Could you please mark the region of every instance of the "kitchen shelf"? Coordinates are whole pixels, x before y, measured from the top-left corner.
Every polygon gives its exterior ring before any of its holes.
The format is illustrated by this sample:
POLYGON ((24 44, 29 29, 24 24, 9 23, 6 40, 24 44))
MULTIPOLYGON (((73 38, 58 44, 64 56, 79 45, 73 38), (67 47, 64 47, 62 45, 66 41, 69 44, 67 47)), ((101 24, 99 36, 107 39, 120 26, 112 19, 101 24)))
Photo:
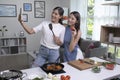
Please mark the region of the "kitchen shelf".
POLYGON ((120 14, 119 8, 120 6, 120 2, 113 2, 109 3, 105 3, 101 5, 108 6, 117 6, 117 20, 119 23, 120 18, 119 14, 120 14))
MULTIPOLYGON (((112 33, 113 33, 114 37, 120 37, 120 27, 115 26, 103 25, 102 24, 101 29, 100 41, 103 43, 115 44, 116 44, 118 43, 111 43, 113 42, 110 43, 109 40, 109 34, 112 33)), ((119 42, 118 45, 119 44, 120 44, 119 42)))
POLYGON ((114 26, 108 25, 102 25, 101 28, 100 41, 103 43, 107 44, 109 48, 109 45, 113 45, 114 47, 114 60, 116 58, 117 52, 117 47, 119 46, 120 48, 120 43, 114 43, 114 41, 110 42, 109 41, 109 34, 112 33, 113 35, 113 37, 120 37, 120 27, 118 26, 116 26, 112 25, 114 26))
POLYGON ((119 16, 120 12, 119 10, 120 6, 120 2, 111 2, 109 3, 105 3, 101 5, 106 6, 110 6, 110 8, 115 6, 116 8, 117 6, 117 12, 116 13, 117 15, 114 21, 113 22, 115 23, 111 24, 102 25, 101 28, 100 41, 105 44, 107 44, 108 49, 110 44, 111 45, 114 46, 114 56, 113 56, 115 61, 116 57, 116 56, 118 52, 117 49, 117 47, 120 47, 120 42, 119 40, 116 44, 116 41, 112 38, 115 37, 119 38, 120 36, 120 22, 119 24, 120 20, 120 14, 119 16))
POLYGON ((105 3, 101 5, 108 5, 115 6, 119 6, 120 4, 120 2, 114 2, 110 3, 105 3))
POLYGON ((15 37, 9 36, 11 37, 0 37, 0 52, 1 56, 3 54, 14 54, 22 52, 26 52, 26 46, 27 48, 26 44, 27 46, 26 41, 26 37, 22 37, 18 36, 19 37, 15 37))

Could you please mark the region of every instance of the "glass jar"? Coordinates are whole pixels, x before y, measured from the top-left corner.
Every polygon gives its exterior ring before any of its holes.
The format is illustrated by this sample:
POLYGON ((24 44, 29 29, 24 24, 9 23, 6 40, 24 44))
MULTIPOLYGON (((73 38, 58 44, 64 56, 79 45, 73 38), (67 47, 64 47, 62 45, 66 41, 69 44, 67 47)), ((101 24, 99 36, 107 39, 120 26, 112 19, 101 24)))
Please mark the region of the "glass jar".
POLYGON ((24 36, 24 32, 22 31, 20 31, 20 36, 23 37, 24 36))

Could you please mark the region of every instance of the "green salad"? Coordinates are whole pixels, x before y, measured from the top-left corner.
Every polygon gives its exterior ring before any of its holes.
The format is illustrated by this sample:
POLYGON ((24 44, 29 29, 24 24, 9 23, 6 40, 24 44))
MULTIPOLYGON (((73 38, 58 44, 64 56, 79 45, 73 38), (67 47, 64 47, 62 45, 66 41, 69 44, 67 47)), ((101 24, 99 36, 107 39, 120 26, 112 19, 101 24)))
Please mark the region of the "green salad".
POLYGON ((99 73, 101 71, 100 67, 96 66, 92 68, 92 71, 95 73, 99 73))

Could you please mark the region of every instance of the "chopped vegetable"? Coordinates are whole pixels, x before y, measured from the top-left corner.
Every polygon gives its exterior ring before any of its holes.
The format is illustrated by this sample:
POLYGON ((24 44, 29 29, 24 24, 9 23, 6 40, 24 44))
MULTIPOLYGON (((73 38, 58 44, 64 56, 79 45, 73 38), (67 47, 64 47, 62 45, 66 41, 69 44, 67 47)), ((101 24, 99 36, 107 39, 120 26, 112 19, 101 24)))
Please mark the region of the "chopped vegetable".
POLYGON ((48 78, 52 79, 53 75, 50 73, 48 73, 48 78))
POLYGON ((39 78, 37 77, 32 80, 44 80, 44 78, 39 78))
POLYGON ((101 71, 100 67, 96 66, 92 68, 92 71, 95 73, 99 73, 101 71))
POLYGON ((70 76, 68 74, 67 76, 61 75, 61 80, 70 80, 70 76))

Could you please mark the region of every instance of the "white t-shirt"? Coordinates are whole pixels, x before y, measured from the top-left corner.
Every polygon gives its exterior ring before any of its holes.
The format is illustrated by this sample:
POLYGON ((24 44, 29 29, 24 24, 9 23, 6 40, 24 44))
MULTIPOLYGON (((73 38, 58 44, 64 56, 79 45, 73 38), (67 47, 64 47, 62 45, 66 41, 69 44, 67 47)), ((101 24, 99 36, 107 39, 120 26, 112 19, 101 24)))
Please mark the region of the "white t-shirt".
POLYGON ((35 31, 36 34, 38 31, 42 31, 41 40, 40 39, 40 44, 51 49, 57 49, 61 46, 59 46, 54 42, 53 37, 52 31, 49 29, 49 24, 52 23, 53 29, 54 34, 58 37, 59 37, 62 42, 63 42, 64 38, 65 31, 65 27, 59 23, 56 24, 49 21, 44 21, 37 26, 32 29, 35 31))

